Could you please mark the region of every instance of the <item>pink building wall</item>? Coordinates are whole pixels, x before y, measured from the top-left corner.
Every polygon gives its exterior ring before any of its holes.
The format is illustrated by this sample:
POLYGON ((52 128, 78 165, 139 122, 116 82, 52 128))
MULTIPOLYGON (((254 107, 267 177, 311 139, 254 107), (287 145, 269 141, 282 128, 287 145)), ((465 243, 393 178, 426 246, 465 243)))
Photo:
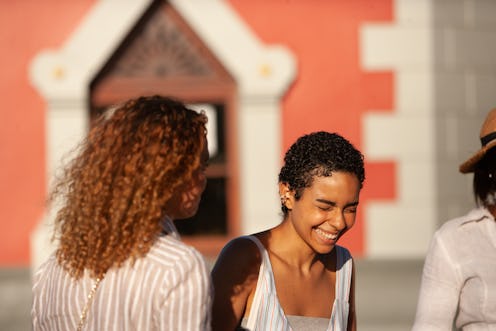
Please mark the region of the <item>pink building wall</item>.
MULTIPOLYGON (((368 109, 393 109, 393 84, 394 74, 390 72, 364 72, 360 67, 359 29, 361 24, 368 22, 387 22, 393 19, 393 0, 311 1, 296 1, 230 0, 230 2, 260 38, 268 44, 283 44, 291 50, 298 62, 298 75, 294 85, 284 99, 282 129, 283 130, 283 151, 300 135, 311 131, 322 130, 335 131, 350 139, 358 148, 362 148, 361 118, 368 109)), ((349 248, 356 256, 364 255, 365 244, 363 214, 361 212, 369 199, 392 199, 395 195, 394 163, 371 164, 366 163, 367 178, 361 198, 361 206, 354 228, 341 239, 341 244, 349 248)))
POLYGON ((44 101, 29 82, 29 63, 41 49, 58 47, 73 31, 84 14, 94 2, 93 0, 62 1, 52 0, 36 1, 30 0, 2 1, 0 5, 0 42, 3 46, 0 58, 2 73, 0 77, 0 92, 2 99, 0 130, 0 266, 29 266, 29 239, 30 233, 43 214, 45 199, 45 134, 44 130, 45 110, 44 101))
MULTIPOLYGON (((293 52, 298 61, 298 77, 283 101, 283 149, 287 148, 300 134, 316 130, 336 131, 346 136, 358 147, 362 147, 361 118, 368 109, 392 109, 394 73, 390 72, 364 72, 360 67, 359 28, 363 21, 389 21, 393 19, 392 0, 314 1, 254 1, 230 0, 229 2, 260 38, 268 44, 283 44, 293 52)), ((0 125, 0 229, 0 266, 29 265, 29 240, 30 232, 43 214, 46 185, 45 180, 45 134, 44 130, 45 108, 44 101, 29 82, 29 63, 40 50, 59 47, 75 29, 87 10, 94 4, 95 0, 60 1, 52 0, 39 1, 23 0, 0 3, 0 42, 5 46, 1 56, 2 72, 0 82, 3 104, 0 125)), ((361 200, 362 208, 371 199, 392 199, 395 195, 394 163, 367 163, 367 179, 361 200)), ((343 244, 351 248, 354 254, 359 256, 365 253, 363 212, 359 216, 354 229, 343 238, 343 244)))

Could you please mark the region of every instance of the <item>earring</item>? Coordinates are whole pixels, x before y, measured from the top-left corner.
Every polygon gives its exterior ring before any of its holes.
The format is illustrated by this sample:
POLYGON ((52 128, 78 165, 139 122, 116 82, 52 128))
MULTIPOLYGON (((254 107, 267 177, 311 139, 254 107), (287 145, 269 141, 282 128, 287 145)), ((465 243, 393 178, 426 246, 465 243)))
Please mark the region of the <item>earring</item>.
POLYGON ((287 197, 283 195, 280 196, 281 204, 284 205, 285 205, 286 201, 287 201, 287 197))
POLYGON ((491 206, 492 206, 496 205, 496 192, 491 192, 493 193, 488 193, 485 200, 486 205, 491 206))

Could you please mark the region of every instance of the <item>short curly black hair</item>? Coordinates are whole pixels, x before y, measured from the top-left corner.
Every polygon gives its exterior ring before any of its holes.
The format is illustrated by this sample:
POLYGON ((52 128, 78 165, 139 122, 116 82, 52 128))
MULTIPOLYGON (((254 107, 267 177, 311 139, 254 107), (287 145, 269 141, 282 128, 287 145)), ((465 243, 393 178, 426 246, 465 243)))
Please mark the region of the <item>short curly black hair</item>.
MULTIPOLYGON (((329 177, 333 172, 340 171, 351 173, 357 176, 361 188, 365 179, 364 160, 362 153, 355 148, 350 142, 337 133, 331 133, 323 131, 319 131, 301 136, 287 151, 284 158, 284 164, 279 174, 279 183, 283 183, 288 184, 289 188, 295 192, 295 199, 299 200, 304 189, 312 185, 314 177, 318 176, 329 177)), ((288 211, 287 207, 282 203, 282 210, 285 216, 288 211)))

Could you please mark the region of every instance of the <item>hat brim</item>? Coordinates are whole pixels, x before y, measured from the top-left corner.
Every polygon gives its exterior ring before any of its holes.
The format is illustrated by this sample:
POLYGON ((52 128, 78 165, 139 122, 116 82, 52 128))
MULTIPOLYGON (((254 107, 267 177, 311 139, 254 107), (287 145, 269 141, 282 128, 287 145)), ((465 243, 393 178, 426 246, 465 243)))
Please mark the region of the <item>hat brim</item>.
POLYGON ((493 140, 486 145, 484 146, 471 157, 460 165, 458 170, 462 173, 469 173, 474 172, 475 168, 477 164, 483 157, 487 152, 487 151, 496 146, 496 140, 493 140))

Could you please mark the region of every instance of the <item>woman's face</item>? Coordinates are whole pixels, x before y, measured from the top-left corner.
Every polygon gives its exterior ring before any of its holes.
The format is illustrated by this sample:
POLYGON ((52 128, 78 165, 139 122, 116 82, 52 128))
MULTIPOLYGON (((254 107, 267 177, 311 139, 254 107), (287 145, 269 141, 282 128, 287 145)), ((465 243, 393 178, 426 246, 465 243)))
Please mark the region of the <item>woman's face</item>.
POLYGON ((180 186, 179 192, 170 202, 172 208, 168 208, 170 217, 174 219, 183 219, 191 217, 195 215, 198 209, 202 194, 206 186, 207 178, 205 173, 208 166, 209 155, 208 148, 208 143, 206 137, 203 137, 203 148, 200 157, 200 166, 193 171, 192 181, 180 186))
POLYGON ((348 172, 333 172, 329 177, 314 177, 312 185, 302 191, 302 196, 297 202, 294 198, 294 192, 288 191, 286 184, 280 184, 283 191, 287 196, 286 206, 290 209, 287 220, 293 223, 294 228, 303 241, 315 251, 319 254, 325 254, 331 252, 339 238, 354 225, 356 216, 357 207, 359 202, 360 184, 356 175, 348 172))

